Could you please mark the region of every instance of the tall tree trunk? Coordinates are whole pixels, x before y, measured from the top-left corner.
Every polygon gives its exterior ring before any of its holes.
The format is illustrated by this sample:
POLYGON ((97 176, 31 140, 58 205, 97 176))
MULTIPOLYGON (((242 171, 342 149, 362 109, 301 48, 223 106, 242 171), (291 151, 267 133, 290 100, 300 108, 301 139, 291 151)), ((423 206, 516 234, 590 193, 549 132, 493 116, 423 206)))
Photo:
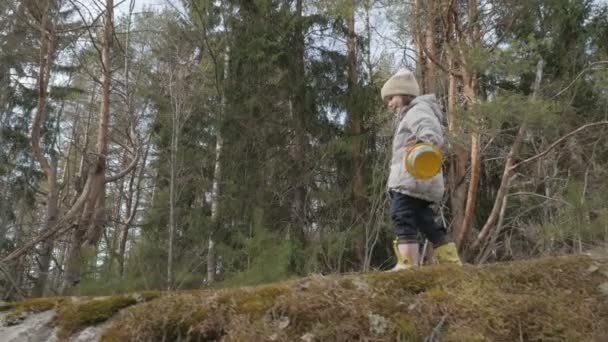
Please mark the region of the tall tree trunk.
MULTIPOLYGON (((351 140, 349 143, 351 151, 350 164, 351 189, 350 187, 352 205, 356 227, 361 227, 364 223, 362 216, 366 211, 366 192, 364 175, 363 136, 362 109, 359 105, 359 87, 358 82, 359 78, 357 64, 357 40, 355 28, 355 17, 357 5, 357 0, 352 0, 348 2, 349 9, 346 20, 347 38, 346 36, 348 88, 349 96, 347 105, 346 134, 351 140)), ((365 257, 365 241, 364 236, 354 241, 355 256, 362 269, 364 267, 365 257)))
MULTIPOLYGON (((452 233, 458 245, 460 246, 462 229, 467 198, 467 190, 466 173, 469 162, 470 155, 465 147, 457 138, 463 136, 464 132, 463 121, 457 110, 457 95, 461 78, 459 74, 460 66, 457 62, 457 58, 454 48, 447 48, 446 60, 448 75, 448 93, 447 97, 448 109, 448 128, 449 136, 453 138, 451 142, 452 153, 449 165, 448 183, 452 233)), ((449 46, 455 43, 456 25, 458 18, 458 13, 455 1, 448 0, 444 15, 445 19, 444 46, 449 46)))
POLYGON ((221 123, 226 111, 226 101, 227 83, 229 78, 230 64, 230 58, 231 52, 228 37, 228 27, 225 25, 226 45, 224 55, 223 93, 221 95, 221 99, 220 114, 216 120, 217 127, 216 134, 215 162, 211 198, 211 225, 212 229, 209 237, 207 259, 207 282, 212 284, 215 280, 215 276, 217 271, 217 257, 214 236, 214 232, 220 228, 219 213, 220 185, 222 177, 222 169, 221 161, 224 141, 223 140, 221 123))
MULTIPOLYGON (((481 138, 480 129, 481 123, 479 118, 473 108, 477 102, 477 75, 466 62, 464 52, 461 50, 460 59, 464 61, 462 71, 463 90, 465 98, 467 102, 467 109, 472 116, 473 125, 470 135, 471 142, 470 157, 470 174, 466 205, 462 222, 457 240, 462 244, 465 236, 470 228, 474 215, 481 172, 481 138)), ((468 41, 468 47, 475 49, 479 44, 481 38, 478 20, 478 8, 477 0, 468 0, 468 25, 465 39, 468 41)), ((464 49, 460 45, 459 49, 464 49)))
MULTIPOLYGON (((179 172, 178 157, 181 131, 186 120, 181 95, 181 86, 184 81, 182 76, 183 72, 180 68, 170 71, 169 89, 172 112, 172 127, 170 151, 170 168, 169 191, 169 225, 167 267, 166 283, 168 289, 172 289, 174 278, 173 280, 174 271, 173 267, 174 257, 174 243, 177 226, 176 207, 178 194, 177 193, 177 176, 179 172), (175 87, 180 85, 180 88, 175 87)), ((180 59, 179 50, 176 54, 176 59, 180 59)))
MULTIPOLYGON (((43 296, 47 283, 49 270, 54 246, 54 242, 51 238, 42 243, 42 247, 38 264, 39 268, 38 277, 36 281, 32 292, 32 296, 39 297, 43 296)), ((57 221, 59 212, 58 208, 59 198, 59 192, 57 186, 53 191, 49 191, 47 198, 46 216, 44 226, 45 231, 52 228, 57 221)), ((55 159, 52 163, 52 166, 55 170, 54 176, 56 177, 56 163, 55 159)))
POLYGON ((426 69, 425 46, 426 44, 424 34, 422 27, 423 15, 424 11, 423 9, 424 5, 422 0, 414 0, 413 33, 413 38, 416 54, 416 78, 418 79, 421 92, 426 93, 426 81, 427 74, 426 69))
MULTIPOLYGON (((126 208, 124 216, 126 221, 121 225, 117 223, 113 240, 112 249, 112 256, 118 261, 118 273, 122 278, 124 275, 124 263, 129 229, 135 216, 139 202, 140 185, 144 172, 150 145, 148 142, 143 158, 142 164, 138 178, 137 167, 132 172, 128 182, 128 193, 124 195, 126 208), (137 185, 135 191, 134 186, 137 177, 137 185), (116 244, 118 244, 118 252, 116 244)), ((126 96, 125 106, 130 120, 129 123, 128 131, 132 139, 136 139, 135 129, 137 125, 137 118, 135 114, 133 93, 130 86, 131 65, 130 60, 131 56, 127 48, 124 59, 125 92, 126 96)), ((132 19, 136 0, 130 0, 127 20, 126 41, 125 45, 128 47, 130 44, 132 25, 132 19)), ((119 205, 117 209, 116 222, 121 218, 122 200, 124 192, 124 181, 120 181, 120 196, 118 201, 119 205)), ((123 162, 123 169, 127 167, 128 161, 127 154, 125 151, 123 162)), ((112 261, 111 268, 115 264, 112 261)))
POLYGON ((424 83, 425 83, 424 90, 427 93, 437 93, 437 66, 429 58, 437 58, 437 51, 435 42, 436 20, 436 0, 426 0, 427 12, 425 18, 426 22, 425 29, 425 54, 433 56, 425 58, 425 67, 426 69, 424 83))
POLYGON ((66 273, 66 285, 63 292, 69 294, 73 286, 80 282, 83 267, 87 262, 82 258, 87 256, 82 249, 85 242, 88 251, 95 248, 104 225, 104 214, 105 208, 97 206, 105 204, 105 198, 100 200, 99 196, 105 196, 105 184, 106 162, 108 147, 108 136, 110 116, 110 99, 112 72, 113 20, 114 0, 106 0, 103 36, 101 54, 101 67, 102 71, 101 84, 101 90, 102 94, 96 145, 96 153, 94 164, 90 169, 88 178, 84 188, 90 187, 83 211, 75 230, 69 255, 66 273), (95 215, 95 221, 93 222, 93 215, 95 215))
POLYGON ((347 37, 348 89, 351 95, 349 101, 348 116, 346 125, 349 136, 354 138, 352 146, 352 178, 352 192, 355 206, 360 206, 365 200, 365 187, 363 174, 362 137, 362 126, 361 109, 357 107, 358 79, 357 56, 355 22, 356 1, 352 0, 351 6, 347 20, 347 37))
MULTIPOLYGON (((169 231, 168 240, 167 273, 166 278, 167 288, 171 289, 173 282, 173 257, 174 240, 176 229, 176 185, 176 175, 178 171, 177 157, 179 146, 180 122, 180 118, 179 99, 175 99, 176 96, 172 90, 171 95, 173 109, 172 118, 171 150, 170 153, 170 169, 169 192, 169 231)), ((170 80, 170 87, 172 87, 173 80, 170 80)))
POLYGON ((293 146, 292 150, 293 168, 293 175, 292 179, 296 182, 294 192, 293 217, 290 237, 303 244, 305 243, 305 229, 307 225, 306 200, 307 194, 306 181, 307 175, 301 173, 307 169, 305 163, 307 142, 306 135, 306 117, 309 115, 306 102, 307 97, 307 88, 304 62, 305 58, 305 41, 302 23, 303 0, 297 0, 296 5, 296 15, 297 21, 295 26, 294 39, 294 49, 293 74, 296 81, 294 90, 290 100, 293 130, 293 146))
MULTIPOLYGON (((57 221, 58 209, 59 188, 57 182, 57 162, 54 158, 50 164, 44 156, 40 147, 40 135, 41 127, 47 117, 46 104, 47 106, 48 87, 56 46, 56 33, 54 24, 51 17, 51 11, 56 10, 56 4, 51 0, 46 0, 41 4, 42 10, 40 21, 41 46, 40 50, 38 84, 38 97, 35 117, 32 125, 31 136, 31 147, 34 156, 41 166, 48 182, 48 191, 46 205, 46 214, 43 226, 42 231, 46 231, 52 228, 57 221)), ((38 272, 38 276, 33 289, 33 295, 38 296, 42 296, 47 282, 52 250, 53 250, 53 241, 49 239, 43 243, 38 264, 39 268, 38 272)), ((38 14, 34 12, 32 14, 35 18, 38 14)))

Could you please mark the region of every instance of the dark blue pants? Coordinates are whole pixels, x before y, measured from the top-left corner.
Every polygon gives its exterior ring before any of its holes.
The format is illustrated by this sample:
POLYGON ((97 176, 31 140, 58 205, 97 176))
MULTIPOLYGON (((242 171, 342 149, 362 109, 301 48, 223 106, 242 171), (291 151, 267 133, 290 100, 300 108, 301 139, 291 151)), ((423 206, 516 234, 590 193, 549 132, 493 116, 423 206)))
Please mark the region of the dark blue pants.
POLYGON ((448 242, 448 237, 446 229, 434 220, 434 212, 430 206, 431 202, 412 197, 408 195, 393 191, 389 191, 389 196, 391 204, 390 209, 391 217, 394 224, 396 234, 399 243, 418 243, 418 234, 420 233, 436 247, 448 242))

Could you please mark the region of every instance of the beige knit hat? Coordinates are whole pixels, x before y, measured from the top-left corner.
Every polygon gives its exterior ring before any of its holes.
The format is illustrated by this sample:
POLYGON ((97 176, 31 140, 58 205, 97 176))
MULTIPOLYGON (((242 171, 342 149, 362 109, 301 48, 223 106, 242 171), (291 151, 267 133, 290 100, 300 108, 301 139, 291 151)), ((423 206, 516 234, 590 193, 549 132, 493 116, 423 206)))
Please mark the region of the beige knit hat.
POLYGON ((413 73, 405 69, 401 69, 387 81, 384 85, 381 90, 381 95, 383 100, 385 100, 387 96, 400 95, 406 95, 419 96, 420 91, 419 86, 415 77, 413 73))

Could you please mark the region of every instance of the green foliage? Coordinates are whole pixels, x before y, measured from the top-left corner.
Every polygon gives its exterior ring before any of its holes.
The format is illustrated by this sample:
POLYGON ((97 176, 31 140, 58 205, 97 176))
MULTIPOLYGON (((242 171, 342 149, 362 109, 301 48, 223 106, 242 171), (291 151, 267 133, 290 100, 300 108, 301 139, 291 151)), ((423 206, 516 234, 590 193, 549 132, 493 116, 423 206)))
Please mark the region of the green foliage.
POLYGON ((575 182, 569 185, 566 191, 564 199, 565 204, 559 211, 558 215, 552 222, 530 226, 529 237, 543 252, 570 251, 580 251, 584 246, 593 245, 601 245, 607 236, 608 216, 605 210, 601 208, 607 199, 605 191, 597 191, 585 196, 583 184, 575 182))
POLYGON ((490 101, 481 103, 475 106, 472 110, 478 113, 487 120, 488 128, 496 132, 500 132, 504 127, 516 127, 525 123, 532 129, 543 128, 558 129, 563 126, 560 122, 560 116, 564 111, 563 105, 554 101, 548 101, 541 98, 533 101, 527 96, 505 92, 498 95, 490 101))
POLYGON ((287 240, 279 234, 271 232, 264 224, 264 211, 260 208, 256 208, 253 214, 251 236, 240 236, 242 247, 236 257, 243 260, 240 262, 246 264, 245 270, 233 274, 229 274, 222 284, 232 286, 257 285, 281 280, 288 277, 292 254, 294 252, 291 241, 287 240))

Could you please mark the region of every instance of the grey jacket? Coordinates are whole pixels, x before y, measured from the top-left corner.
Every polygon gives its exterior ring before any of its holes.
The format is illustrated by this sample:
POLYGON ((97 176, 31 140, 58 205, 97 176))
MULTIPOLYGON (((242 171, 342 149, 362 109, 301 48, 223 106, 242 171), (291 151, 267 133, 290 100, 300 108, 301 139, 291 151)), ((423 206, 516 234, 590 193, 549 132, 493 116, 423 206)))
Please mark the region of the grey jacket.
POLYGON ((404 161, 407 145, 411 143, 422 142, 430 143, 440 148, 444 145, 441 122, 442 118, 442 113, 435 95, 430 94, 416 97, 409 106, 405 107, 398 116, 398 123, 393 140, 392 155, 388 185, 388 189, 431 202, 438 202, 442 199, 444 191, 444 181, 442 172, 428 180, 417 180, 410 175, 405 168, 404 161))

